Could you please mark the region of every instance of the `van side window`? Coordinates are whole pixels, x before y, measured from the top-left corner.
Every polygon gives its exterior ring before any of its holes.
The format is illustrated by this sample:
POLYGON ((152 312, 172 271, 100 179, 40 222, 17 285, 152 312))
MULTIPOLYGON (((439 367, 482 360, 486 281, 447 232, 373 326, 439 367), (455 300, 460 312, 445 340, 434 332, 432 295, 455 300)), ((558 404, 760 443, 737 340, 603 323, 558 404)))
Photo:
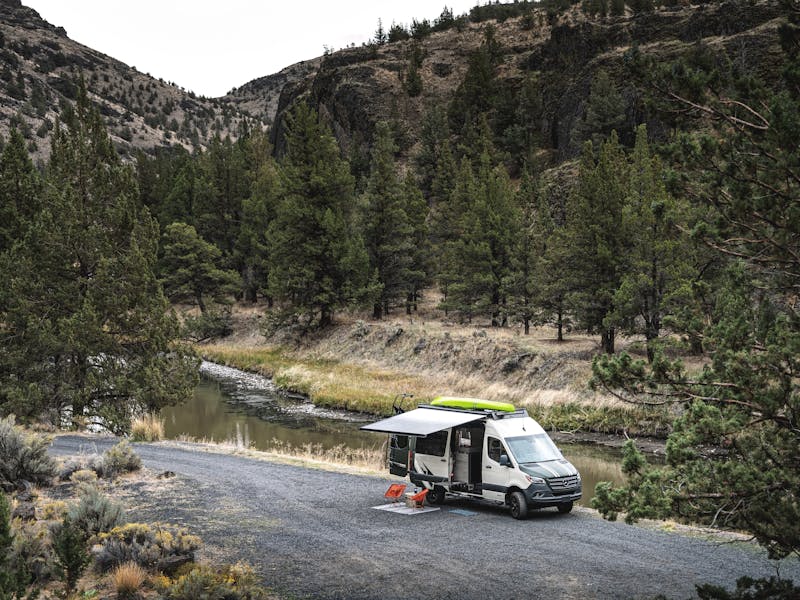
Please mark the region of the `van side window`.
POLYGON ((440 431, 427 436, 418 438, 416 444, 416 451, 418 454, 422 454, 438 456, 444 456, 448 437, 448 431, 440 431))
POLYGON ((499 463, 500 461, 501 454, 506 453, 504 447, 502 443, 499 439, 492 437, 487 437, 487 454, 490 459, 494 461, 499 463))

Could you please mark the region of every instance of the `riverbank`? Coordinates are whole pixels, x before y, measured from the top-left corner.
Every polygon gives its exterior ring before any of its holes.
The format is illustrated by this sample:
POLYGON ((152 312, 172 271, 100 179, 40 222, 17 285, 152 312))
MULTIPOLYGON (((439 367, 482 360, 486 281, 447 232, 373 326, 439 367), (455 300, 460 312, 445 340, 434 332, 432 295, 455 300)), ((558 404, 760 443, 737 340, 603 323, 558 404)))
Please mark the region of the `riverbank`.
POLYGON ((393 401, 401 394, 413 394, 402 403, 405 409, 427 402, 439 395, 468 396, 507 401, 524 408, 546 428, 555 432, 608 434, 665 438, 673 418, 666 409, 634 406, 588 389, 592 358, 597 350, 597 340, 586 336, 570 335, 564 343, 553 340, 551 329, 535 329, 527 337, 516 329, 466 326, 414 316, 375 321, 341 317, 336 325, 321 331, 299 333, 283 330, 266 337, 260 334, 261 311, 239 307, 234 312, 234 335, 211 344, 197 345, 198 352, 207 360, 271 377, 280 390, 305 396, 318 406, 383 415, 391 414, 393 401))

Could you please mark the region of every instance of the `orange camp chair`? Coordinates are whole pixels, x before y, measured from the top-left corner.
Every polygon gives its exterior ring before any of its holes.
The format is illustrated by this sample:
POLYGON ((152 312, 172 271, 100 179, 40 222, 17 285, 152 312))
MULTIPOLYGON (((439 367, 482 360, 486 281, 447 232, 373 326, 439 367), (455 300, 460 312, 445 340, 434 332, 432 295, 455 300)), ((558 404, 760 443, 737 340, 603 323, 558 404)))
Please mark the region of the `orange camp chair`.
POLYGON ((414 504, 414 508, 422 508, 424 504, 425 499, 429 490, 427 488, 423 488, 421 491, 411 497, 410 499, 414 504))
POLYGON ((404 484, 391 484, 385 494, 386 498, 394 502, 398 502, 402 496, 407 486, 404 484))

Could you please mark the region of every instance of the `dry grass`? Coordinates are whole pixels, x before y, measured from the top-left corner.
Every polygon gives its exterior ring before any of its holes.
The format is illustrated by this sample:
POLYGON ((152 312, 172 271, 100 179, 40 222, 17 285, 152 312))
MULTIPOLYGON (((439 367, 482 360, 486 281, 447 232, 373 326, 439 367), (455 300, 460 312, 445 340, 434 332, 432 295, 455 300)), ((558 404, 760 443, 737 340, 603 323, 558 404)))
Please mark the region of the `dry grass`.
POLYGON ((150 442, 159 441, 164 438, 164 420, 156 414, 151 413, 134 418, 131 425, 131 439, 134 441, 150 442))
POLYGON ((118 566, 111 573, 110 577, 113 588, 116 592, 119 599, 126 600, 131 600, 139 597, 139 593, 147 580, 147 574, 144 569, 134 562, 130 562, 118 566))
POLYGON ((326 463, 333 466, 340 465, 367 470, 381 470, 385 468, 386 451, 385 446, 378 448, 352 448, 342 445, 338 445, 332 448, 325 448, 321 445, 308 443, 301 446, 296 446, 273 438, 269 453, 284 457, 326 463))

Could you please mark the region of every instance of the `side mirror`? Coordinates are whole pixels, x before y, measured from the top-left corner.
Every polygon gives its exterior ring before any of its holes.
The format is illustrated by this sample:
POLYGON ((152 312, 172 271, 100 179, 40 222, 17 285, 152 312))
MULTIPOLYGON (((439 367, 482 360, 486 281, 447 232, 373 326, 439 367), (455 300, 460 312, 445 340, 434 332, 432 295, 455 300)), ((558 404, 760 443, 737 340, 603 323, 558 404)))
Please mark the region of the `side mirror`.
POLYGON ((499 463, 501 466, 510 467, 512 466, 511 462, 507 454, 501 454, 499 463))

